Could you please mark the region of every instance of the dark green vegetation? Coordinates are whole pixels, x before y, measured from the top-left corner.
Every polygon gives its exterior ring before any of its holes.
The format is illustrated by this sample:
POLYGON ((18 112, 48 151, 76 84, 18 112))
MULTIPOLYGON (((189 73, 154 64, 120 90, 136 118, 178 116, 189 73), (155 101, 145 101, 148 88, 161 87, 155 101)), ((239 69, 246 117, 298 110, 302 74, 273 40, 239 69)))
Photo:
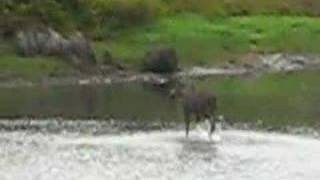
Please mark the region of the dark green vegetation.
POLYGON ((26 23, 41 23, 55 27, 64 31, 74 28, 79 28, 94 32, 98 35, 101 32, 126 27, 144 24, 153 23, 159 18, 176 14, 187 13, 194 13, 209 18, 251 15, 295 15, 318 16, 320 13, 320 2, 316 0, 284 0, 280 1, 276 0, 188 0, 95 0, 71 0, 67 1, 61 0, 3 0, 0 4, 0 14, 11 19, 6 19, 7 23, 16 21, 23 21, 26 23))
POLYGON ((39 79, 47 76, 66 75, 70 74, 70 68, 65 68, 69 65, 61 61, 54 62, 54 58, 39 57, 33 60, 17 57, 13 40, 14 32, 22 27, 49 26, 64 34, 78 30, 83 32, 94 41, 97 56, 100 63, 106 62, 104 57, 106 50, 110 51, 116 62, 112 62, 132 68, 140 67, 144 54, 155 46, 168 46, 176 48, 183 66, 200 65, 211 65, 223 63, 227 61, 236 61, 250 53, 292 52, 297 53, 319 53, 320 41, 320 21, 317 17, 320 13, 320 2, 316 0, 232 0, 228 1, 218 0, 176 0, 172 1, 162 0, 74 0, 67 1, 59 0, 2 0, 0 4, 0 76, 5 77, 16 76, 28 79, 39 79), (32 71, 27 68, 34 68, 32 71))

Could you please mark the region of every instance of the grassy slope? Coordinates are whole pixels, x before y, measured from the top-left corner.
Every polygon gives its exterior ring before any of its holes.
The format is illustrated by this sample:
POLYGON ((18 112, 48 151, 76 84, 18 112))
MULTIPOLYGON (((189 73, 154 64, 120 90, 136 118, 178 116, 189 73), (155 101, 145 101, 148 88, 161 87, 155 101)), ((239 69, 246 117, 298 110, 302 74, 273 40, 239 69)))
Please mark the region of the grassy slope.
MULTIPOLYGON (((251 52, 282 52, 305 53, 320 53, 320 19, 316 18, 296 16, 258 16, 234 17, 215 19, 211 21, 196 15, 188 15, 162 18, 152 25, 141 27, 141 26, 115 32, 116 36, 110 40, 96 42, 95 46, 98 57, 101 57, 105 49, 109 49, 116 58, 120 59, 122 63, 133 66, 139 65, 146 51, 150 50, 153 46, 164 45, 169 45, 175 47, 178 51, 183 66, 200 65, 212 65, 225 62, 229 60, 237 60, 251 52)), ((70 69, 68 66, 60 61, 56 61, 52 57, 47 61, 42 58, 29 59, 16 56, 12 50, 0 47, 0 74, 11 74, 29 79, 35 79, 52 74, 61 75, 66 74, 70 69)))
POLYGON ((3 79, 18 78, 22 78, 35 81, 40 80, 44 77, 55 76, 59 76, 64 75, 69 73, 71 69, 66 63, 56 58, 52 57, 38 57, 30 58, 22 57, 18 56, 12 47, 14 45, 9 46, 5 45, 7 43, 3 43, 2 46, 0 44, 0 80, 3 79))
POLYGON ((13 78, 17 77, 35 81, 40 80, 44 77, 56 76, 60 76, 65 75, 69 73, 70 67, 64 63, 60 61, 55 58, 43 58, 39 57, 33 58, 23 58, 13 55, 0 55, 0 77, 7 78, 13 78))
POLYGON ((320 37, 320 20, 317 18, 299 17, 259 16, 222 18, 209 21, 196 15, 183 15, 185 16, 171 17, 162 19, 157 23, 148 27, 138 28, 134 28, 119 32, 117 37, 110 41, 97 43, 97 49, 101 50, 107 48, 111 50, 115 56, 120 58, 124 63, 131 64, 138 64, 146 51, 157 45, 169 45, 175 47, 178 51, 183 65, 207 64, 210 65, 231 60, 237 60, 241 56, 251 52, 283 52, 306 53, 319 53, 320 37))
POLYGON ((0 42, 0 79, 21 78, 34 81, 40 80, 44 77, 57 76, 62 76, 67 74, 71 72, 71 67, 60 59, 53 57, 40 57, 28 58, 19 56, 14 49, 14 45, 7 42, 0 42))

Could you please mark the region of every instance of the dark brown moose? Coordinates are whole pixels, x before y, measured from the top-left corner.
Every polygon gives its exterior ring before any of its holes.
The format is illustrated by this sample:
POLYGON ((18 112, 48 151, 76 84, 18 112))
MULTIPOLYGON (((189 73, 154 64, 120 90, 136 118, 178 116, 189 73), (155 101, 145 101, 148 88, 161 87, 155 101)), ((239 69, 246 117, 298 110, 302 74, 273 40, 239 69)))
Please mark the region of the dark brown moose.
POLYGON ((196 91, 194 87, 192 87, 191 90, 182 90, 176 89, 172 91, 171 95, 175 97, 182 97, 182 101, 184 114, 185 125, 186 137, 190 136, 189 135, 190 123, 191 125, 192 120, 195 120, 196 124, 202 120, 208 120, 210 125, 208 134, 210 139, 212 134, 215 130, 215 114, 217 107, 217 99, 214 93, 210 92, 208 92, 196 91))

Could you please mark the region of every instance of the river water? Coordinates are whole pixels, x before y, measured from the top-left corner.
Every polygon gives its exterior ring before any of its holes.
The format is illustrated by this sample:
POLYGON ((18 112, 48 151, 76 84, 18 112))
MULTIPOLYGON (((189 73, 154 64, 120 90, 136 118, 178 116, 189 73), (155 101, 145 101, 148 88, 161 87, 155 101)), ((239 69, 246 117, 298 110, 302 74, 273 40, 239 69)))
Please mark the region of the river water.
POLYGON ((273 133, 263 133, 251 131, 229 130, 217 131, 212 141, 208 140, 206 131, 201 128, 194 128, 189 139, 184 138, 184 130, 177 130, 122 132, 111 132, 112 128, 105 130, 103 122, 95 121, 70 121, 64 124, 53 121, 32 121, 24 128, 15 128, 24 121, 1 123, 7 126, 0 131, 0 180, 99 180, 114 179, 121 180, 144 179, 165 180, 169 179, 200 180, 271 180, 316 180, 320 179, 319 163, 320 159, 320 141, 308 137, 284 135, 273 133), (37 131, 30 127, 38 127, 37 131), (47 127, 53 127, 50 131, 47 127))
MULTIPOLYGON (((0 118, 15 118, 34 117, 40 119, 45 119, 53 117, 61 117, 76 119, 84 119, 88 118, 103 119, 107 117, 113 117, 117 119, 133 119, 162 122, 183 121, 183 115, 180 101, 168 97, 168 89, 159 89, 138 83, 128 83, 126 84, 100 85, 60 85, 56 86, 42 85, 36 85, 29 87, 0 87, 0 118)), ((249 77, 245 78, 231 78, 225 77, 209 79, 201 79, 193 81, 197 86, 197 88, 216 93, 218 98, 218 114, 224 115, 229 122, 253 122, 260 121, 266 126, 276 126, 279 128, 289 125, 298 126, 316 126, 320 127, 319 119, 320 91, 319 81, 320 73, 310 74, 300 73, 302 74, 284 75, 256 78, 249 77)))
MULTIPOLYGON (((209 141, 204 127, 194 129, 189 140, 184 137, 182 112, 180 102, 169 98, 165 92, 134 83, 105 86, 92 85, 84 86, 43 86, 0 88, 0 118, 18 118, 22 120, 0 120, 0 180, 130 180, 134 179, 175 180, 278 180, 320 180, 320 140, 309 137, 236 130, 229 129, 217 132, 213 137, 213 141, 209 141), (78 120, 60 120, 52 117, 62 117, 78 120), (28 120, 23 117, 35 117, 39 120, 28 120), (94 118, 99 120, 86 120, 86 118, 94 118)), ((258 82, 254 79, 223 79, 198 81, 198 87, 208 90, 217 90, 218 100, 218 114, 224 114, 227 122, 257 122, 264 126, 277 126, 281 128, 292 125, 299 126, 310 125, 315 129, 320 127, 319 120, 320 90, 318 73, 306 79, 304 74, 293 76, 282 76, 263 79, 258 82)))

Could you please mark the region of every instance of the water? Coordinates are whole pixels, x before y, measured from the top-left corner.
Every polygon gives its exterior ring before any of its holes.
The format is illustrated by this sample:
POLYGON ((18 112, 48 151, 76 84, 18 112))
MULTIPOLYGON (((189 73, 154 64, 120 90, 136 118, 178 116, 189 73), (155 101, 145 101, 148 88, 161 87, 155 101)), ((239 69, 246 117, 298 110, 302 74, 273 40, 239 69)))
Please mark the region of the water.
MULTIPOLYGON (((61 116, 76 119, 84 119, 93 117, 97 119, 101 119, 112 116, 117 119, 131 119, 162 122, 171 121, 179 122, 183 120, 180 102, 169 98, 165 92, 152 89, 138 83, 127 83, 129 84, 100 85, 67 85, 55 86, 37 85, 30 87, 14 87, 10 88, 0 87, 0 117, 4 118, 13 117, 34 117, 42 119, 61 116)), ((289 125, 296 126, 305 126, 320 127, 319 119, 320 91, 320 72, 298 72, 300 73, 268 75, 260 77, 219 77, 204 79, 200 79, 192 81, 197 87, 197 88, 215 92, 218 98, 218 114, 223 114, 228 122, 260 122, 266 127, 276 127, 281 128, 289 125)))
MULTIPOLYGON (((50 119, 31 121, 23 119, 20 121, 0 120, 0 180, 58 180, 143 179, 230 180, 270 180, 316 180, 320 179, 319 163, 320 159, 320 140, 305 137, 262 133, 250 131, 226 130, 215 135, 212 142, 208 141, 207 134, 202 128, 192 131, 190 139, 185 139, 181 124, 182 116, 180 103, 167 97, 165 93, 149 89, 139 84, 121 84, 110 86, 44 86, 0 88, 0 117, 16 117, 33 116, 39 119, 59 116, 70 117, 85 121, 71 121, 50 119), (163 123, 174 122, 175 129, 155 130, 151 129, 161 129, 163 123), (100 121, 105 117, 114 116, 114 121, 100 121), (90 117, 96 117, 99 121, 85 120, 90 117), (154 123, 158 128, 150 128, 154 123)), ((209 90, 217 90, 219 110, 218 114, 224 114, 228 122, 234 122, 245 121, 254 122, 258 120, 267 125, 285 127, 289 125, 312 125, 315 129, 319 123, 320 86, 318 82, 320 75, 307 75, 299 74, 292 76, 274 76, 262 80, 250 79, 246 80, 238 79, 200 80, 197 84, 201 88, 209 90)))
MULTIPOLYGON (((164 180, 171 179, 209 180, 213 179, 220 180, 270 180, 318 180, 320 176, 319 166, 320 156, 320 141, 315 139, 305 137, 285 135, 275 133, 271 134, 250 131, 228 130, 219 132, 214 135, 213 141, 209 141, 206 132, 200 129, 193 129, 190 139, 184 139, 184 130, 171 130, 146 132, 138 131, 133 133, 125 132, 112 133, 103 132, 96 135, 95 131, 102 131, 101 122, 96 121, 76 122, 68 122, 69 126, 60 125, 60 131, 47 132, 47 126, 54 126, 59 123, 52 121, 33 121, 31 125, 36 126, 41 130, 26 129, 9 131, 2 129, 0 135, 0 180, 98 180, 115 179, 119 180, 144 179, 164 180), (81 129, 88 130, 82 133, 81 129), (71 128, 73 124, 77 129, 71 128)), ((12 122, 13 126, 22 122, 12 122)))
POLYGON ((182 114, 180 109, 179 103, 165 95, 164 92, 151 90, 137 83, 131 83, 127 84, 121 84, 109 86, 99 85, 86 85, 80 86, 76 85, 56 86, 43 86, 4 88, 0 88, 0 117, 22 117, 27 116, 44 118, 61 116, 65 117, 78 118, 99 117, 99 118, 112 116, 121 119, 133 119, 131 118, 139 119, 156 120, 181 119, 182 114))

